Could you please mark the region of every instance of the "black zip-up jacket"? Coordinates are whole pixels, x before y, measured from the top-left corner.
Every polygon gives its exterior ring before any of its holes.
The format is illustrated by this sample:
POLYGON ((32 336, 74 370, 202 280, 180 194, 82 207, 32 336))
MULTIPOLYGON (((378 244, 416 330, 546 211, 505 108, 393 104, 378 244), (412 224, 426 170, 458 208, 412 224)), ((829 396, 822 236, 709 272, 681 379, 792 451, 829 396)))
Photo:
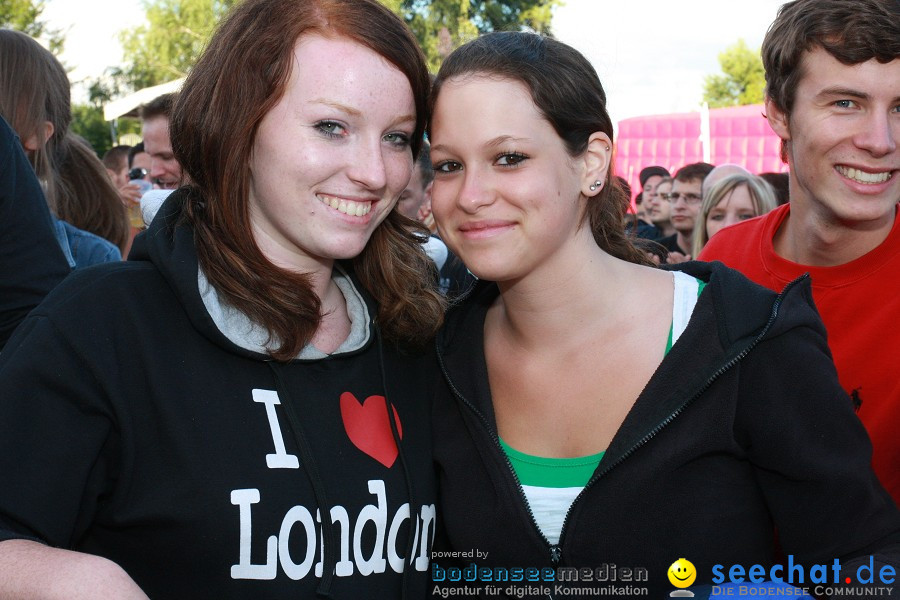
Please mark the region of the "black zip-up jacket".
POLYGON ((895 564, 900 525, 897 509, 870 469, 871 446, 847 396, 839 386, 820 319, 813 305, 808 278, 799 278, 777 296, 722 265, 693 262, 676 267, 708 283, 698 300, 688 327, 655 372, 617 432, 589 483, 568 511, 558 545, 551 545, 538 529, 510 463, 499 446, 483 349, 484 313, 497 296, 497 286, 483 282, 449 315, 437 346, 445 383, 438 392, 433 423, 440 488, 439 512, 442 529, 434 550, 465 552, 481 557, 453 562, 436 553, 438 567, 475 563, 483 567, 589 568, 595 581, 565 584, 579 588, 613 585, 647 588, 650 597, 663 598, 673 589, 666 572, 675 559, 686 557, 697 569, 696 587, 712 583, 714 565, 723 565, 726 576, 731 565, 770 567, 778 559, 776 546, 796 564, 849 564, 848 558, 888 551, 874 558, 895 564), (625 581, 622 569, 646 569, 648 582, 625 581), (617 574, 604 583, 595 580, 605 566, 607 575, 615 564, 617 574))

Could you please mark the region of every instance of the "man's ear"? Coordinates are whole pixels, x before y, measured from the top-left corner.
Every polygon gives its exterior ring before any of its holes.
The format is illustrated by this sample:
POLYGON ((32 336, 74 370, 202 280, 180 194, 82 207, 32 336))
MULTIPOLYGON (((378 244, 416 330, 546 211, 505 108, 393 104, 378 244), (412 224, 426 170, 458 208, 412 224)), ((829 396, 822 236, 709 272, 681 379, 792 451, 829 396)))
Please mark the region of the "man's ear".
POLYGON ((23 146, 27 151, 34 152, 41 148, 54 133, 54 127, 52 123, 48 121, 44 121, 43 126, 39 126, 37 131, 31 136, 23 140, 22 141, 23 146), (43 135, 43 140, 38 137, 43 135))
POLYGON ((771 98, 767 96, 765 100, 765 114, 768 121, 774 132, 783 140, 790 140, 790 135, 788 119, 788 115, 779 108, 771 98))
POLYGON ((781 140, 780 149, 781 160, 785 163, 789 163, 789 146, 791 138, 789 124, 789 117, 787 113, 778 108, 773 100, 768 96, 765 97, 765 114, 768 121, 773 130, 781 140))
POLYGON ((583 156, 584 166, 581 185, 581 192, 588 197, 596 196, 605 184, 608 171, 612 161, 612 143, 609 137, 603 132, 595 132, 589 137, 589 141, 583 156))

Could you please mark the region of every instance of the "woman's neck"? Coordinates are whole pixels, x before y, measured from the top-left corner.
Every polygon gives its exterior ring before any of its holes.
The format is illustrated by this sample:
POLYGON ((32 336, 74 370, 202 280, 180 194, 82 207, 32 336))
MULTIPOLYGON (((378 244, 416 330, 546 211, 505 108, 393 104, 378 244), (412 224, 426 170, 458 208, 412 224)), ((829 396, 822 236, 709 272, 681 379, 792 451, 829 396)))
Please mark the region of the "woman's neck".
POLYGON ((501 327, 505 334, 525 346, 546 344, 548 340, 564 337, 578 337, 578 333, 603 316, 614 312, 621 303, 630 274, 641 267, 614 258, 595 245, 592 236, 588 243, 574 243, 551 261, 518 280, 499 284, 501 295, 492 309, 493 325, 501 327))

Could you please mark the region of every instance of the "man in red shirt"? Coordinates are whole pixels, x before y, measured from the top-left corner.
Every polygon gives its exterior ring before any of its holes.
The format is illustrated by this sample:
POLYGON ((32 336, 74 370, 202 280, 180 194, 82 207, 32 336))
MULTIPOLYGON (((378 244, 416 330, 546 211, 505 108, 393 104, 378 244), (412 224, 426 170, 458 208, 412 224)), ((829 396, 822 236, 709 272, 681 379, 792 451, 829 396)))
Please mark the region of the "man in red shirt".
POLYGON ((783 6, 761 46, 767 84, 765 108, 768 121, 782 140, 782 158, 790 165, 790 203, 762 217, 731 226, 713 237, 700 255, 700 260, 721 260, 764 286, 777 290, 804 273, 811 273, 814 299, 825 323, 840 381, 853 400, 874 444, 873 467, 896 502, 900 503, 900 375, 897 364, 900 355, 900 235, 897 214, 900 187, 900 4, 897 0, 797 0, 783 6))

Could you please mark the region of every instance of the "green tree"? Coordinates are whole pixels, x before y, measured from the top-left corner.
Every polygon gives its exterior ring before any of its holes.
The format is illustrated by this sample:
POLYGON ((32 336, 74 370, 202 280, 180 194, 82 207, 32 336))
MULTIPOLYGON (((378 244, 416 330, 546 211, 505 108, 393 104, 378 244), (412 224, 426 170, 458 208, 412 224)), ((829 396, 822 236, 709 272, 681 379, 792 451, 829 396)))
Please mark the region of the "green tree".
POLYGON ((58 55, 62 50, 64 39, 60 31, 48 28, 45 22, 40 18, 45 7, 45 0, 0 0, 0 27, 5 27, 23 32, 35 38, 41 38, 46 40, 51 51, 58 55))
POLYGON ((429 67, 433 72, 438 69, 442 61, 452 50, 481 33, 489 32, 528 29, 547 35, 551 34, 552 7, 560 4, 561 0, 381 0, 382 3, 404 19, 415 34, 427 58, 429 67))
POLYGON ((137 89, 166 82, 185 76, 205 47, 212 32, 222 17, 239 0, 144 0, 143 5, 146 12, 146 24, 135 29, 122 32, 121 40, 127 64, 119 74, 119 79, 129 87, 137 89))
MULTIPOLYGON (((71 131, 85 138, 91 145, 97 154, 101 156, 114 145, 112 134, 111 124, 105 121, 103 114, 103 105, 114 97, 120 94, 116 82, 107 77, 94 79, 88 87, 88 102, 72 105, 72 121, 70 127, 71 131)), ((126 133, 140 133, 140 122, 136 119, 119 119, 116 125, 116 132, 120 135, 126 133)))
POLYGON ((91 104, 73 104, 72 109, 72 121, 70 127, 70 131, 84 138, 92 147, 100 158, 112 147, 112 140, 109 123, 104 120, 102 108, 91 104))
MULTIPOLYGON (((143 0, 146 13, 146 25, 121 33, 121 39, 127 64, 119 73, 111 72, 110 77, 120 89, 147 87, 185 76, 202 51, 215 27, 227 11, 241 0, 143 0)), ((551 9, 562 0, 380 0, 383 4, 400 16, 409 24, 423 48, 431 69, 436 70, 445 56, 456 47, 483 32, 528 28, 541 33, 550 34, 551 9)))
POLYGON ((759 50, 754 51, 749 49, 743 39, 739 39, 737 43, 729 47, 717 56, 723 74, 706 76, 703 97, 711 108, 761 103, 764 99, 765 82, 764 71, 759 50))

